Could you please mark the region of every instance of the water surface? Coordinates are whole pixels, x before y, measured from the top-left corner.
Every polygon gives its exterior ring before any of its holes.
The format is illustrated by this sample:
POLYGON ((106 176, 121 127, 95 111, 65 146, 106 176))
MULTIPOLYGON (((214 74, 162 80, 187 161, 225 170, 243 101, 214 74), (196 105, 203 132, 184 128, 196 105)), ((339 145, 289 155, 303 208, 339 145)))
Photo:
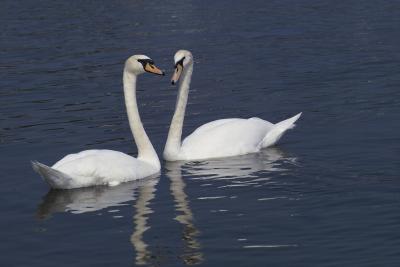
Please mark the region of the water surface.
MULTIPOLYGON (((348 1, 343 3, 307 1, 176 1, 172 4, 164 1, 50 1, 4 0, 0 12, 1 41, 0 46, 0 208, 2 215, 0 222, 0 262, 5 266, 184 266, 188 265, 213 266, 398 266, 400 261, 399 137, 400 91, 399 5, 392 1, 348 1), (220 118, 257 116, 274 123, 303 111, 296 128, 286 134, 277 147, 255 154, 232 158, 192 162, 164 163, 159 177, 112 187, 89 188, 66 191, 51 191, 30 166, 30 159, 52 164, 66 154, 93 148, 107 148, 135 155, 137 151, 130 134, 123 103, 122 86, 123 61, 132 54, 143 53, 153 58, 157 64, 171 73, 175 51, 182 48, 191 50, 195 58, 194 74, 184 129, 185 136, 202 124, 220 118)), ((169 85, 168 78, 143 75, 139 81, 138 99, 143 123, 156 149, 161 156, 178 89, 169 85)))

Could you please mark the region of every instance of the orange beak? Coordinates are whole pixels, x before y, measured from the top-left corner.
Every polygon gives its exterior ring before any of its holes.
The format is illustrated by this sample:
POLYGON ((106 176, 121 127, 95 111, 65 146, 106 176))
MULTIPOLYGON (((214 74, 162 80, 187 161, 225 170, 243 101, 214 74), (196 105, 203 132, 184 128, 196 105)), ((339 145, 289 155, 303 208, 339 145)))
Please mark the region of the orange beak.
POLYGON ((153 64, 147 63, 144 68, 145 71, 151 73, 159 75, 165 75, 165 73, 153 64))
POLYGON ((181 75, 183 70, 183 66, 181 64, 177 64, 175 68, 175 70, 173 75, 171 79, 171 81, 172 85, 176 84, 178 81, 181 75))

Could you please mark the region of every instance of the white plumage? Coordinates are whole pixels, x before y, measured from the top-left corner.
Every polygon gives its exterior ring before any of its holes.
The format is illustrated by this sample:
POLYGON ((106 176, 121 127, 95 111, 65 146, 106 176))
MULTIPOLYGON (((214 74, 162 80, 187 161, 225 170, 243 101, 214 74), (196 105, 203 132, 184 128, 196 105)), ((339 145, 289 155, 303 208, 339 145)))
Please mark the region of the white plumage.
POLYGON ((277 143, 284 133, 289 129, 293 128, 295 122, 302 115, 300 113, 290 118, 275 124, 259 118, 242 119, 238 118, 222 119, 210 122, 203 125, 198 128, 181 142, 182 129, 193 67, 193 58, 191 52, 184 50, 180 50, 175 55, 176 70, 172 79, 173 85, 182 75, 182 80, 180 84, 178 99, 173 119, 172 120, 168 137, 164 152, 164 159, 171 161, 180 160, 195 160, 212 158, 227 157, 259 152, 263 148, 269 147, 277 143))
POLYGON ((32 163, 35 169, 45 180, 52 188, 65 189, 85 187, 95 185, 109 185, 114 186, 124 182, 130 181, 150 176, 160 171, 154 166, 121 152, 109 150, 87 150, 74 154, 70 154, 66 156, 51 167, 45 165, 34 161, 32 163))
POLYGON ((158 74, 163 74, 160 70, 155 67, 152 60, 146 56, 140 55, 136 55, 129 58, 125 64, 123 79, 124 83, 124 93, 129 122, 138 150, 138 157, 136 158, 121 152, 109 150, 88 150, 66 156, 50 167, 36 161, 32 161, 33 169, 42 176, 45 181, 53 188, 60 189, 67 189, 91 186, 96 185, 109 185, 113 186, 125 182, 143 178, 156 174, 160 171, 160 164, 159 159, 145 131, 141 122, 136 101, 136 85, 137 75, 144 73, 146 71, 158 74))
POLYGON ((284 126, 275 125, 267 121, 258 118, 242 119, 224 119, 210 122, 198 128, 190 135, 183 140, 181 147, 181 153, 183 158, 187 159, 191 158, 200 159, 235 156, 258 152, 260 149, 274 145, 280 138, 284 132, 294 126, 293 122, 300 118, 299 114, 287 120, 291 120, 284 126))

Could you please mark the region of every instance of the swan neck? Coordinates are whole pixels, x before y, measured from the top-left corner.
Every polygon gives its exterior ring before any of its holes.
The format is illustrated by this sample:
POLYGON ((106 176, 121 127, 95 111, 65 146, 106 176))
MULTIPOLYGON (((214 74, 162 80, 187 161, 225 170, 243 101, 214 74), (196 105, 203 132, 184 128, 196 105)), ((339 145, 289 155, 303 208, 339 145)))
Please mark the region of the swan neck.
POLYGON ((164 151, 164 159, 174 160, 179 153, 181 147, 181 143, 182 131, 185 113, 188 97, 191 80, 193 69, 193 64, 190 64, 185 68, 180 82, 176 105, 174 114, 171 123, 166 144, 164 151))
POLYGON ((123 78, 124 95, 128 118, 129 123, 132 134, 138 149, 138 154, 137 158, 150 164, 160 169, 160 163, 157 154, 154 149, 144 129, 139 113, 136 97, 136 89, 137 75, 131 73, 124 69, 123 78))

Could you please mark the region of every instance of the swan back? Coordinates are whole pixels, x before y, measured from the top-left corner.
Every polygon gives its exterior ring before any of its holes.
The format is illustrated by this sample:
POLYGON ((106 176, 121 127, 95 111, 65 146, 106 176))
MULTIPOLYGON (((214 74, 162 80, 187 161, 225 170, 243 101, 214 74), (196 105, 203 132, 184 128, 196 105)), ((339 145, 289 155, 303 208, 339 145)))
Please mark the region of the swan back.
POLYGON ((224 119, 211 122, 200 127, 183 140, 181 148, 181 153, 182 159, 202 159, 240 155, 257 152, 260 143, 268 131, 272 129, 273 125, 272 123, 256 118, 245 119, 234 118, 230 119, 224 119))
POLYGON ((116 185, 125 182, 139 179, 151 176, 159 172, 160 168, 153 165, 130 156, 121 152, 110 150, 88 150, 73 154, 68 155, 55 164, 51 167, 45 165, 38 162, 32 162, 34 170, 39 173, 52 188, 65 189, 77 188, 96 185, 116 185))

